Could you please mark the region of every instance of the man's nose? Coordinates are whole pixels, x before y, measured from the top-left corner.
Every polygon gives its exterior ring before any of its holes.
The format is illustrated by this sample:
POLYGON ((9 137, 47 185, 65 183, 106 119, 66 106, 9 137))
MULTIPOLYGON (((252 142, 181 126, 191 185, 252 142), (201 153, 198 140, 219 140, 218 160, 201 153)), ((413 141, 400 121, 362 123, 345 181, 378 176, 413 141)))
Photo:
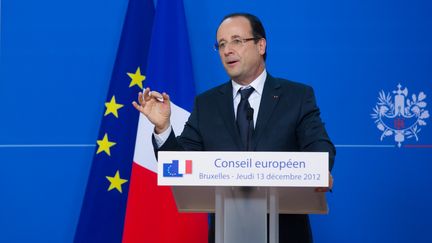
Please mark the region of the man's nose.
POLYGON ((233 49, 231 44, 230 46, 229 42, 224 49, 223 52, 225 56, 228 56, 233 53, 233 49))

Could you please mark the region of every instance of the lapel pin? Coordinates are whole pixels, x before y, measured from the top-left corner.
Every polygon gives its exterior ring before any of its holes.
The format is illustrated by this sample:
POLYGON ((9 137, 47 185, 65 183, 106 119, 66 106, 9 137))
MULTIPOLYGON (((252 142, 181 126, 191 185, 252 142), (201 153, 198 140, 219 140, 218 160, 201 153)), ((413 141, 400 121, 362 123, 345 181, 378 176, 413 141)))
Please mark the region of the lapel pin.
POLYGON ((276 95, 273 96, 274 99, 278 99, 280 97, 276 95))

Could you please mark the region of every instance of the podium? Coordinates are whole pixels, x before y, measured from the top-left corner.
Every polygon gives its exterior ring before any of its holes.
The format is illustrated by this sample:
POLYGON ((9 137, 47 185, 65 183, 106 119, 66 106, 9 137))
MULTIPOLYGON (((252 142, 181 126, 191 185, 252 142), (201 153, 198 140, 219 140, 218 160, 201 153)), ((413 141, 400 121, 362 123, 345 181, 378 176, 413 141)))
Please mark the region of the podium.
POLYGON ((315 187, 328 187, 328 153, 314 152, 159 152, 158 173, 158 185, 171 186, 179 212, 214 212, 216 216, 216 243, 237 243, 241 242, 256 243, 267 242, 267 236, 270 243, 278 242, 279 228, 278 218, 279 214, 327 214, 328 208, 324 192, 315 192, 315 187))

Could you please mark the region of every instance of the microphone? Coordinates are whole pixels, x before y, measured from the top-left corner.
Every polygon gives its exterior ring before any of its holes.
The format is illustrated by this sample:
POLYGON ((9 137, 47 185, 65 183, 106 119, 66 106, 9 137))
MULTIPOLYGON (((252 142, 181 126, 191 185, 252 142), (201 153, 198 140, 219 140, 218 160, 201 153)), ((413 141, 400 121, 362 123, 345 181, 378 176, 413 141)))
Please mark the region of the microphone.
POLYGON ((248 107, 247 110, 247 114, 246 116, 248 117, 246 117, 249 122, 253 120, 253 117, 254 109, 250 107, 248 107))
POLYGON ((246 116, 248 123, 248 127, 247 138, 246 142, 247 142, 246 146, 246 150, 249 151, 250 151, 250 138, 252 133, 253 127, 253 117, 254 109, 249 106, 247 109, 246 116))

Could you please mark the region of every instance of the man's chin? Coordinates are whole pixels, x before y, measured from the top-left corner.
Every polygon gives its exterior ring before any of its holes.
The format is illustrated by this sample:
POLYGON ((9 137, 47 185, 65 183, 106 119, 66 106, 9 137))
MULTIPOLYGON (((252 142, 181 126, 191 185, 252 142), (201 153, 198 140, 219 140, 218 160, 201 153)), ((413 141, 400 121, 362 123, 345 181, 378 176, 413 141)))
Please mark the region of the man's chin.
POLYGON ((240 76, 239 72, 237 72, 229 68, 225 68, 226 71, 228 75, 231 79, 235 80, 240 77, 240 76))
POLYGON ((232 75, 228 73, 228 75, 231 79, 232 80, 236 81, 239 80, 240 76, 238 75, 232 75))

